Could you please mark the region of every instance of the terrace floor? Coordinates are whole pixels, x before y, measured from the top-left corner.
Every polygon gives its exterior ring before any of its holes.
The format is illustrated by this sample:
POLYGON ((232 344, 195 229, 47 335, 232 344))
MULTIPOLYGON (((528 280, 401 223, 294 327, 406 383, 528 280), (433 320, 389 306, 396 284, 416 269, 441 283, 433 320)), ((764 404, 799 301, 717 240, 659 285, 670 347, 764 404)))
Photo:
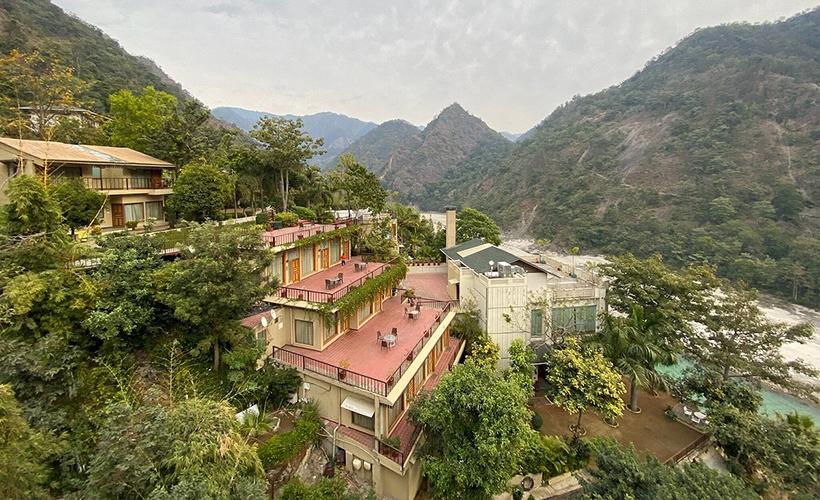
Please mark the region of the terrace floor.
POLYGON ((404 289, 411 288, 415 291, 415 296, 420 298, 447 301, 451 300, 447 290, 448 286, 448 282, 446 269, 440 272, 413 272, 412 267, 403 281, 404 289))
MULTIPOLYGON (((623 445, 633 444, 638 452, 648 452, 664 462, 702 436, 700 432, 679 422, 669 419, 664 412, 667 406, 673 406, 678 402, 673 397, 665 393, 654 396, 641 391, 638 402, 642 412, 635 414, 625 409, 622 417, 618 419, 618 428, 611 427, 596 415, 590 413, 583 416, 582 425, 587 431, 587 437, 596 436, 604 436, 613 438, 623 445)), ((571 415, 557 407, 549 404, 544 396, 537 391, 535 395, 530 401, 531 408, 543 417, 543 424, 540 430, 543 434, 567 436, 571 434, 569 427, 577 422, 577 415, 571 415)))
POLYGON ((382 381, 387 381, 406 358, 408 354, 436 321, 442 310, 430 307, 422 307, 418 319, 411 319, 404 314, 406 303, 402 302, 400 294, 383 302, 383 310, 372 318, 360 330, 352 330, 343 335, 322 351, 317 351, 286 344, 287 350, 301 354, 331 365, 340 366, 340 361, 345 360, 349 363, 348 370, 382 381), (396 345, 389 349, 383 349, 377 339, 378 333, 389 334, 393 327, 397 328, 398 336, 396 345))
POLYGON ((380 262, 368 262, 367 267, 360 271, 356 271, 355 264, 364 262, 360 256, 353 256, 344 265, 340 263, 315 273, 299 281, 283 287, 288 298, 298 298, 292 295, 301 291, 306 291, 303 295, 306 300, 325 301, 330 300, 318 300, 323 297, 331 298, 335 301, 345 295, 352 284, 359 285, 358 280, 370 274, 377 276, 388 264, 380 262), (342 284, 330 289, 326 288, 325 280, 338 276, 339 273, 343 274, 342 284))
POLYGON ((302 235, 303 238, 324 232, 329 232, 342 226, 339 224, 325 224, 303 223, 302 226, 285 227, 263 232, 263 239, 274 246, 291 243, 297 239, 297 235, 302 235))

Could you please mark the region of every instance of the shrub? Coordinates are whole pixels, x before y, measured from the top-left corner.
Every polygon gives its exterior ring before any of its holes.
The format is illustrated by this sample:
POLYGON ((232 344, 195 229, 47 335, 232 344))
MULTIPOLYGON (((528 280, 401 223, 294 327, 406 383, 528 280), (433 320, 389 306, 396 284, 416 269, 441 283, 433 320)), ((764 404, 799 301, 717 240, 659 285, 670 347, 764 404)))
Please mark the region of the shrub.
POLYGON ((278 212, 275 217, 275 220, 281 222, 285 226, 294 226, 298 224, 299 220, 299 216, 292 212, 286 211, 278 212))
POLYGON ((270 222, 270 216, 265 212, 261 212, 256 215, 255 219, 255 223, 259 225, 262 225, 267 226, 270 222))
POLYGON ((386 445, 393 448, 397 450, 401 448, 401 442, 399 437, 395 436, 383 436, 380 440, 386 445))
POLYGON ((245 208, 243 212, 245 216, 251 216, 254 214, 254 210, 249 208, 245 208))
POLYGON ((535 412, 534 411, 531 421, 532 428, 537 431, 542 427, 543 423, 543 419, 539 413, 535 412))
POLYGON ((317 215, 315 211, 309 208, 297 206, 292 206, 289 210, 297 215, 300 219, 313 221, 317 221, 317 215))
POLYGON ((132 220, 126 222, 126 227, 131 230, 135 230, 138 225, 138 221, 134 220, 132 220))
POLYGON ((521 488, 517 486, 512 490, 512 499, 515 500, 522 500, 523 498, 523 492, 521 488))
POLYGON ((293 459, 306 447, 316 442, 322 424, 315 407, 306 405, 301 416, 296 422, 292 430, 272 437, 258 449, 258 454, 265 469, 269 470, 293 459))
POLYGON ((325 224, 334 222, 335 217, 333 212, 327 209, 322 209, 321 211, 317 211, 317 222, 321 223, 325 223, 325 224))

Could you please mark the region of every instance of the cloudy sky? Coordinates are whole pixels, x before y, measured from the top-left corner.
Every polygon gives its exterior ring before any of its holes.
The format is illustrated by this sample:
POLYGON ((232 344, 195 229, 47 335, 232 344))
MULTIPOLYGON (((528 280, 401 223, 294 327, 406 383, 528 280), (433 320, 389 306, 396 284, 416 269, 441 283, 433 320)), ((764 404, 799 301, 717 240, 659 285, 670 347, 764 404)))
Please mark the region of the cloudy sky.
POLYGON ((735 21, 761 22, 789 16, 817 4, 818 0, 770 0, 580 1, 513 1, 375 0, 369 1, 241 0, 54 0, 59 6, 104 30, 133 54, 148 56, 208 106, 236 106, 279 113, 307 114, 322 111, 334 111, 377 122, 399 117, 423 125, 449 103, 458 102, 497 130, 526 131, 575 94, 588 94, 622 81, 641 68, 646 61, 697 28, 735 21))

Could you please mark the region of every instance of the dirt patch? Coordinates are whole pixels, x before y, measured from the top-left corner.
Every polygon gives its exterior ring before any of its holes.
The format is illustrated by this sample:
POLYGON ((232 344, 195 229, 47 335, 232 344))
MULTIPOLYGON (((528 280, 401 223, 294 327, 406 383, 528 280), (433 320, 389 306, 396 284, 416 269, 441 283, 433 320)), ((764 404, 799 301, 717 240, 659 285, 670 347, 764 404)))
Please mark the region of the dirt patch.
MULTIPOLYGON (((596 436, 604 436, 613 438, 623 445, 633 444, 638 451, 650 453, 663 462, 670 458, 701 436, 700 432, 668 417, 664 414, 665 409, 676 404, 677 400, 665 393, 654 396, 641 392, 639 398, 640 414, 635 414, 625 410, 623 416, 617 420, 618 428, 613 428, 594 414, 584 414, 581 426, 587 430, 587 437, 596 436)), ((530 407, 542 417, 543 424, 540 430, 543 434, 566 436, 572 435, 568 427, 577 421, 577 415, 570 415, 554 405, 549 404, 543 395, 537 395, 530 400, 530 407)))

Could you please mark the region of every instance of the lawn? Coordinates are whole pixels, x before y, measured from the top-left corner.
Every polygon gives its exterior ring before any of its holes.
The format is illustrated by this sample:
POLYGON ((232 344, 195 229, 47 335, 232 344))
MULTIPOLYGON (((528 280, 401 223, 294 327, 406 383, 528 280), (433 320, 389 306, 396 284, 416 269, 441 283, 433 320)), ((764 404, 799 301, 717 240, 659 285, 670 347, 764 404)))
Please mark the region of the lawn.
MULTIPOLYGON (((624 414, 618 421, 618 428, 613 428, 594 414, 584 414, 581 426, 587 430, 587 437, 596 436, 604 436, 613 438, 623 445, 633 444, 638 451, 651 453, 663 462, 669 459, 688 445, 702 436, 701 432, 669 418, 664 413, 667 406, 674 406, 678 401, 664 392, 656 396, 642 392, 639 397, 640 414, 635 414, 625 409, 624 414)), ((559 435, 566 436, 571 434, 569 427, 577 421, 577 415, 571 415, 548 403, 545 397, 537 392, 530 402, 531 409, 541 415, 543 422, 541 432, 548 435, 559 435)))

